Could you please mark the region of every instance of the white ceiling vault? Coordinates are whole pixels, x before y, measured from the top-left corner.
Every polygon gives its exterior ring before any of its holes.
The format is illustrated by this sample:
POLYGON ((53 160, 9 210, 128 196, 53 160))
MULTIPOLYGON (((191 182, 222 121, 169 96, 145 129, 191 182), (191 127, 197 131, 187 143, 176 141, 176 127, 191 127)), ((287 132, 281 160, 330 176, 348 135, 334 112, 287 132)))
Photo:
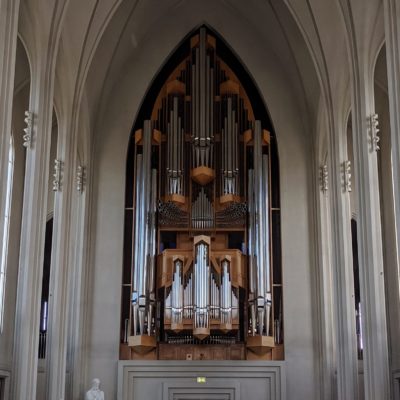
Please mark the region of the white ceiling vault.
MULTIPOLYGON (((356 40, 365 62, 371 63, 383 41, 383 20, 381 3, 377 0, 369 1, 367 7, 364 1, 349 1, 348 5, 352 12, 354 29, 349 31, 344 14, 344 1, 294 0, 254 0, 246 1, 224 0, 218 1, 176 0, 154 1, 72 0, 67 1, 31 0, 22 3, 19 34, 26 46, 29 57, 36 60, 46 53, 53 58, 56 77, 54 96, 56 108, 78 116, 77 110, 87 118, 88 128, 94 135, 102 108, 106 106, 109 94, 118 83, 121 75, 131 63, 152 63, 146 57, 154 57, 163 61, 189 32, 205 22, 218 32, 233 49, 246 66, 258 85, 261 79, 276 79, 249 68, 251 57, 260 57, 274 63, 280 72, 296 91, 306 129, 315 137, 317 115, 321 98, 335 110, 341 110, 345 101, 350 105, 349 86, 350 69, 348 48, 352 41, 356 40), (163 44, 156 49, 161 55, 146 51, 157 42, 163 44)), ((145 93, 150 82, 138 83, 138 89, 145 93)), ((132 122, 137 111, 132 108, 132 122)))

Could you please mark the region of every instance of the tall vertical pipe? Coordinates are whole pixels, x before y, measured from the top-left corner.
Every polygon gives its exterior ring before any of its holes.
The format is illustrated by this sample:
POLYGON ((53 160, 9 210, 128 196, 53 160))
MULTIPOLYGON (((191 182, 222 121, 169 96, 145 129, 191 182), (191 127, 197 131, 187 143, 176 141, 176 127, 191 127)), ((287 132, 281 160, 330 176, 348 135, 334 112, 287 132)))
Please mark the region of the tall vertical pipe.
POLYGON ((208 335, 209 331, 208 328, 208 310, 210 302, 210 271, 208 257, 208 244, 201 239, 195 239, 195 269, 194 284, 195 302, 194 306, 195 310, 194 335, 202 338, 208 335))
POLYGON ((232 321, 232 288, 230 274, 230 261, 227 256, 222 262, 221 266, 222 268, 222 295, 221 318, 221 323, 225 324, 225 328, 228 328, 232 321))
MULTIPOLYGON (((196 127, 195 131, 196 135, 195 134, 195 139, 199 142, 201 137, 201 133, 199 128, 200 126, 200 84, 199 80, 200 76, 200 59, 199 55, 200 53, 199 48, 196 48, 195 54, 196 54, 196 88, 195 86, 196 94, 196 108, 195 113, 196 127)), ((196 165, 197 167, 199 164, 199 160, 196 165)))
POLYGON ((171 305, 172 309, 172 313, 171 328, 174 330, 182 329, 183 327, 183 286, 182 273, 183 265, 182 260, 178 259, 174 261, 174 270, 172 288, 172 301, 171 305))
POLYGON ((134 335, 147 333, 151 322, 146 325, 146 320, 149 303, 149 273, 151 269, 148 258, 152 235, 148 217, 150 212, 150 194, 152 190, 151 183, 151 159, 150 161, 151 150, 152 128, 151 121, 145 121, 142 138, 142 154, 137 156, 136 185, 135 229, 135 248, 133 274, 133 288, 132 299, 134 315, 134 335))
POLYGON ((232 158, 232 150, 231 145, 232 145, 231 141, 232 137, 232 98, 228 96, 228 101, 227 120, 227 124, 228 124, 227 128, 228 150, 227 148, 228 163, 227 167, 228 173, 228 177, 229 177, 232 171, 232 166, 231 162, 232 158))
POLYGON ((190 304, 189 314, 190 312, 190 318, 194 317, 193 316, 193 306, 194 304, 192 292, 193 288, 193 284, 192 273, 190 276, 189 286, 190 300, 189 306, 190 304))
POLYGON ((152 168, 151 173, 151 193, 150 208, 148 221, 149 227, 149 236, 147 257, 148 263, 146 267, 148 271, 148 287, 147 292, 149 304, 148 305, 148 334, 151 334, 151 326, 153 318, 154 309, 155 301, 155 272, 156 264, 155 260, 156 254, 156 223, 157 201, 158 198, 157 193, 157 170, 152 168))
POLYGON ((204 122, 205 128, 205 136, 206 140, 205 145, 207 146, 205 164, 207 167, 209 164, 209 146, 210 142, 209 121, 209 101, 210 103, 209 83, 210 75, 209 77, 210 67, 210 60, 209 56, 206 56, 205 64, 205 88, 204 92, 205 102, 205 112, 204 110, 205 118, 204 122))
MULTIPOLYGON (((196 66, 192 64, 192 79, 191 83, 192 87, 191 93, 192 93, 191 105, 192 109, 191 128, 191 134, 192 140, 193 142, 196 136, 196 66)), ((196 167, 195 153, 194 155, 193 153, 193 163, 192 167, 196 167)))
POLYGON ((200 136, 201 140, 200 145, 204 147, 206 137, 205 126, 205 120, 206 114, 205 116, 206 100, 206 37, 206 33, 205 29, 200 29, 200 73, 200 136))
POLYGON ((258 333, 259 335, 269 334, 269 323, 271 303, 270 266, 269 261, 269 228, 268 177, 268 156, 262 154, 262 148, 261 135, 262 133, 260 121, 256 120, 254 134, 254 209, 256 217, 255 220, 254 260, 256 264, 256 294, 258 333))
POLYGON ((177 164, 178 160, 178 137, 177 139, 178 133, 178 97, 174 96, 173 101, 173 124, 174 130, 173 128, 174 134, 174 141, 173 146, 174 144, 173 151, 173 168, 174 174, 177 174, 178 166, 177 164))

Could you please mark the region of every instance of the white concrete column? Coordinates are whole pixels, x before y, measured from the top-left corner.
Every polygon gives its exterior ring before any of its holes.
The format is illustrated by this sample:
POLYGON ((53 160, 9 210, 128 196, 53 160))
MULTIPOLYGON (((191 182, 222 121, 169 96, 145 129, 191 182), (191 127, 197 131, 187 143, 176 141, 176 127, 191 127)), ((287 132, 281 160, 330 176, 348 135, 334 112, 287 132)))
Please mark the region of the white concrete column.
POLYGON ((355 184, 358 197, 357 205, 358 211, 357 229, 361 304, 363 341, 364 386, 365 400, 388 399, 389 378, 386 315, 384 281, 380 207, 377 154, 372 145, 369 122, 370 116, 375 113, 373 106, 373 90, 371 86, 373 79, 369 76, 367 66, 362 62, 357 62, 360 56, 359 54, 353 54, 354 60, 352 72, 352 102, 353 146, 355 165, 355 184))
POLYGON ((67 367, 67 359, 66 361, 69 326, 69 322, 70 290, 69 285, 74 282, 71 275, 73 260, 69 259, 69 248, 71 237, 71 209, 75 179, 76 143, 74 136, 70 134, 68 121, 61 114, 59 124, 57 157, 61 162, 61 177, 59 190, 55 191, 53 230, 52 253, 49 293, 49 321, 47 343, 46 362, 47 366, 46 385, 47 399, 65 399, 65 386, 67 367))
POLYGON ((347 30, 348 50, 351 75, 352 105, 352 122, 355 184, 358 214, 357 227, 360 287, 363 341, 364 391, 364 400, 385 400, 389 398, 388 354, 383 263, 381 225, 377 155, 371 140, 371 134, 368 122, 374 113, 372 64, 369 49, 372 16, 367 13, 362 14, 367 8, 358 3, 340 0, 345 25, 347 30))
POLYGON ((20 255, 18 283, 15 334, 13 395, 14 400, 31 400, 36 398, 36 386, 37 376, 40 309, 43 268, 45 229, 47 210, 47 196, 49 169, 52 107, 52 78, 50 73, 43 67, 34 69, 32 75, 32 93, 30 107, 35 116, 32 143, 26 154, 26 167, 24 189, 20 255))
MULTIPOLYGON (((31 85, 30 109, 34 114, 34 120, 31 147, 27 149, 23 204, 19 269, 15 328, 14 373, 11 399, 16 400, 31 400, 36 399, 38 359, 38 348, 44 249, 48 186, 53 105, 54 79, 54 72, 63 16, 68 2, 56 2, 53 9, 47 9, 42 15, 48 18, 48 25, 44 19, 41 24, 30 26, 31 36, 27 38, 31 46, 35 47, 35 56, 31 61, 32 74, 31 85)), ((24 20, 20 23, 25 26, 32 21, 37 21, 37 16, 28 15, 33 11, 26 7, 23 14, 24 20)), ((42 10, 34 9, 39 15, 42 10)))
MULTIPOLYGON (((390 139, 392 162, 394 211, 395 219, 395 229, 397 233, 395 236, 396 247, 397 269, 390 271, 394 282, 398 281, 400 273, 399 268, 399 259, 400 239, 399 235, 400 223, 400 5, 398 1, 394 0, 384 0, 385 35, 386 43, 386 57, 388 77, 388 90, 390 122, 390 139)), ((398 283, 390 285, 390 292, 388 297, 391 301, 390 308, 393 310, 391 320, 391 326, 393 333, 400 330, 400 319, 398 316, 400 312, 400 296, 398 283)), ((392 347, 392 368, 396 369, 400 369, 400 353, 396 338, 392 335, 392 340, 397 342, 392 347)), ((397 386, 395 390, 399 391, 397 386)))
MULTIPOLYGON (((334 299, 333 310, 336 329, 334 333, 335 341, 337 376, 337 399, 358 399, 358 369, 354 298, 353 264, 351 242, 351 214, 349 193, 344 186, 344 163, 347 159, 346 138, 343 126, 338 123, 330 127, 329 143, 330 151, 329 176, 331 177, 329 188, 330 208, 331 212, 332 268, 334 299)), ((343 125, 345 121, 340 121, 343 125)))
MULTIPOLYGON (((69 334, 68 335, 67 370, 69 373, 69 384, 67 384, 67 389, 66 398, 75 400, 79 400, 82 396, 87 384, 85 364, 88 349, 86 343, 86 339, 85 330, 88 324, 88 312, 87 307, 89 294, 87 290, 90 271, 86 268, 89 249, 87 245, 87 241, 89 236, 88 225, 90 210, 88 199, 88 186, 87 170, 85 166, 82 191, 78 193, 74 188, 73 209, 73 224, 70 250, 71 264, 72 269, 71 274, 72 280, 69 288, 70 310, 68 321, 69 334)), ((86 166, 81 160, 80 165, 86 166)))
POLYGON ((0 0, 0 101, 0 238, 2 238, 4 226, 7 176, 8 168, 8 157, 11 129, 13 99, 14 85, 15 65, 17 38, 17 34, 19 11, 19 0, 0 0))
POLYGON ((333 283, 332 262, 331 249, 332 251, 330 211, 328 193, 330 189, 330 177, 327 169, 326 158, 317 167, 320 169, 318 174, 320 190, 316 209, 317 215, 316 219, 318 228, 318 256, 319 266, 316 270, 318 286, 319 314, 321 330, 320 335, 320 346, 321 352, 320 357, 321 399, 326 400, 333 400, 334 387, 335 381, 335 367, 336 361, 334 347, 335 349, 335 340, 333 311, 334 307, 333 296, 333 283))

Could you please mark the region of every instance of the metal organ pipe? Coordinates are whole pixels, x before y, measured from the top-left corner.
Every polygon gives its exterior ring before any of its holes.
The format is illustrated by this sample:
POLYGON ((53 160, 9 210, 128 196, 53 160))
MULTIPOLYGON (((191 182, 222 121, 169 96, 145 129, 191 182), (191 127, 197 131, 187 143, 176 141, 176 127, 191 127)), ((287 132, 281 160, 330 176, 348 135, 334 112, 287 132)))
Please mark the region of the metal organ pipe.
POLYGON ((238 310, 239 312, 238 305, 238 299, 235 292, 233 290, 232 292, 232 319, 236 320, 238 317, 238 310))
POLYGON ((148 309, 148 335, 152 334, 151 326, 154 315, 155 297, 155 277, 156 255, 156 223, 157 201, 157 169, 151 169, 151 177, 150 210, 148 218, 149 229, 148 234, 149 234, 148 249, 148 264, 146 265, 148 278, 147 287, 149 300, 148 309))
POLYGON ((234 109, 233 111, 232 97, 227 97, 227 115, 224 119, 224 127, 222 130, 222 142, 223 152, 222 167, 223 183, 222 181, 223 189, 223 194, 231 194, 238 195, 238 176, 239 168, 238 145, 238 125, 236 121, 236 113, 234 109))
POLYGON ((194 279, 194 310, 195 316, 194 325, 194 329, 208 329, 209 325, 209 318, 210 290, 210 269, 208 259, 208 245, 204 242, 200 241, 195 247, 194 279))
POLYGON ((259 335, 269 335, 271 304, 272 300, 271 295, 269 247, 269 200, 268 179, 269 175, 268 162, 268 156, 262 153, 262 136, 261 122, 256 120, 254 134, 254 169, 251 174, 249 170, 249 189, 252 181, 254 185, 254 191, 249 195, 250 224, 254 222, 254 237, 249 231, 250 279, 250 288, 254 290, 254 298, 250 292, 250 301, 254 301, 257 309, 257 315, 252 317, 252 322, 256 316, 257 323, 253 322, 252 331, 256 328, 259 335), (252 200, 252 204, 250 206, 250 200, 252 200))
POLYGON ((183 311, 183 318, 188 318, 188 311, 187 307, 188 301, 188 283, 187 281, 185 285, 184 283, 184 287, 183 291, 184 295, 184 301, 183 299, 184 304, 183 311))
POLYGON ((169 122, 167 126, 167 134, 168 138, 167 149, 168 156, 167 167, 167 191, 170 195, 175 194, 183 194, 182 188, 183 186, 183 156, 184 134, 182 127, 181 117, 179 117, 179 99, 176 95, 173 99, 173 106, 169 116, 169 122))
POLYGON ((139 255, 141 246, 139 242, 143 239, 140 234, 140 226, 138 222, 138 216, 140 212, 141 203, 140 182, 142 179, 142 164, 143 166, 142 158, 143 160, 142 154, 138 154, 136 158, 136 163, 135 167, 136 175, 135 202, 136 206, 135 211, 136 219, 134 237, 135 237, 134 246, 134 262, 133 266, 132 293, 131 298, 132 306, 133 334, 136 335, 138 331, 138 306, 139 308, 138 299, 138 284, 140 271, 139 264, 140 257, 139 255))
POLYGON ((203 188, 202 188, 199 193, 198 197, 197 197, 192 206, 192 227, 200 229, 211 228, 214 226, 214 209, 203 188))
POLYGON ((184 304, 183 295, 183 264, 182 260, 178 259, 174 261, 174 269, 172 287, 172 300, 171 304, 172 310, 172 314, 171 323, 172 329, 182 328, 183 318, 183 308, 184 304))
POLYGON ((210 315, 211 313, 211 318, 216 319, 219 317, 219 309, 220 305, 219 294, 219 290, 215 275, 213 273, 211 281, 211 308, 210 315))
POLYGON ((206 97, 206 73, 207 75, 206 66, 206 33, 203 28, 200 32, 200 52, 199 50, 200 55, 199 59, 200 67, 200 124, 200 142, 201 140, 200 146, 205 145, 206 134, 205 127, 205 119, 206 97))
POLYGON ((192 274, 190 273, 189 277, 187 280, 186 285, 184 291, 185 296, 184 303, 184 318, 192 318, 192 303, 193 305, 192 298, 192 274))
POLYGON ((189 318, 193 318, 193 299, 192 295, 193 291, 193 282, 192 275, 190 276, 189 285, 189 318))
POLYGON ((149 283, 154 277, 155 237, 155 227, 152 216, 154 209, 154 204, 156 193, 151 193, 156 190, 156 179, 152 179, 152 175, 157 173, 151 171, 151 154, 152 126, 151 121, 145 120, 144 125, 142 139, 142 154, 137 154, 136 165, 136 197, 135 220, 135 240, 133 274, 132 302, 134 335, 151 334, 151 321, 149 317, 150 298, 149 294, 153 287, 153 282, 149 283))
POLYGON ((167 293, 165 299, 165 318, 169 320, 170 318, 171 320, 171 298, 172 292, 170 288, 168 289, 170 290, 166 290, 167 293))
POLYGON ((192 66, 192 136, 194 155, 194 168, 201 166, 212 167, 212 158, 213 122, 213 114, 214 92, 213 86, 214 82, 214 70, 211 66, 211 60, 210 55, 207 55, 207 36, 205 28, 200 28, 199 46, 194 50, 195 60, 192 66))
POLYGON ((230 261, 226 258, 222 260, 221 267, 222 272, 221 281, 221 323, 227 325, 231 325, 232 321, 232 289, 230 271, 230 261))

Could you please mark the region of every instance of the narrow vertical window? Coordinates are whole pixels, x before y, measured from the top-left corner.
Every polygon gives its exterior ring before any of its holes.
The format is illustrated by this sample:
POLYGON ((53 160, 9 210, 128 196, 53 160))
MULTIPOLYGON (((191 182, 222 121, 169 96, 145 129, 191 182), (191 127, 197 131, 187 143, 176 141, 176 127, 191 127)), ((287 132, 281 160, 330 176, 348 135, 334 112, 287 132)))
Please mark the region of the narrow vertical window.
POLYGON ((7 267, 7 256, 9 233, 11 206, 12 184, 13 180, 14 160, 14 153, 13 138, 11 134, 10 139, 9 153, 8 160, 8 169, 6 191, 5 214, 4 227, 2 235, 1 261, 0 278, 0 332, 2 332, 3 328, 4 305, 5 301, 6 267, 7 267))

